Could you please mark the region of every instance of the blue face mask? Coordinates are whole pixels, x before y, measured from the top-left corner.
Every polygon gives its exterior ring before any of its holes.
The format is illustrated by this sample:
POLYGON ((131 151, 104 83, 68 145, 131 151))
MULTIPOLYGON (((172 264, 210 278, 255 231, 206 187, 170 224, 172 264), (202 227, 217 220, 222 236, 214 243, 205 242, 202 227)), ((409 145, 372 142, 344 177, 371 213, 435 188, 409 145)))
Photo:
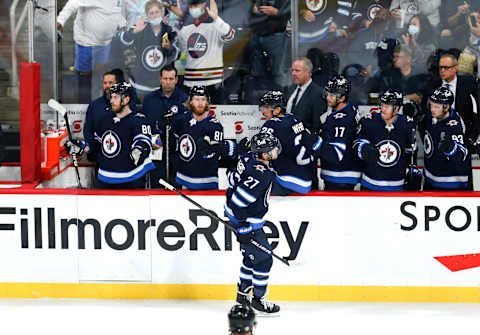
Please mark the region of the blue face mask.
POLYGON ((148 22, 152 25, 155 25, 156 26, 161 24, 163 19, 162 17, 157 17, 159 18, 152 19, 148 19, 147 22, 148 22))
POLYGON ((201 8, 197 8, 199 7, 195 8, 189 8, 189 12, 191 16, 195 19, 197 19, 202 16, 202 12, 201 8))
POLYGON ((408 33, 411 35, 418 35, 419 31, 419 27, 415 25, 409 25, 408 29, 408 33))

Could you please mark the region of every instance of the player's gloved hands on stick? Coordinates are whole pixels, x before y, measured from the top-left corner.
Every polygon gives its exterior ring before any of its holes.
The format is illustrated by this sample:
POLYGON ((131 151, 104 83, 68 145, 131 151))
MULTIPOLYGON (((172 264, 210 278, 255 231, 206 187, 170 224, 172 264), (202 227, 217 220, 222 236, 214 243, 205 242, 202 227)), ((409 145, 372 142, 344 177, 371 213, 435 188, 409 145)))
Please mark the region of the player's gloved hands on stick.
POLYGON ((253 237, 253 228, 250 223, 246 222, 240 222, 236 227, 236 233, 237 241, 242 244, 246 244, 250 242, 250 241, 253 237))
POLYGON ((212 153, 216 153, 221 156, 227 156, 228 154, 228 145, 226 141, 215 141, 210 139, 209 136, 204 136, 204 138, 200 139, 198 143, 198 150, 200 154, 204 156, 212 153))
POLYGON ((73 139, 72 140, 68 140, 65 144, 65 149, 68 154, 71 155, 75 154, 76 155, 81 155, 84 153, 86 146, 86 142, 81 140, 73 139))
POLYGON ((146 159, 148 155, 147 150, 143 149, 143 150, 137 147, 135 147, 131 150, 130 155, 130 157, 135 165, 136 166, 142 165, 145 159, 146 159))
POLYGON ((379 155, 378 149, 372 144, 370 143, 364 143, 361 147, 360 152, 361 150, 361 155, 365 161, 375 161, 378 159, 379 155))

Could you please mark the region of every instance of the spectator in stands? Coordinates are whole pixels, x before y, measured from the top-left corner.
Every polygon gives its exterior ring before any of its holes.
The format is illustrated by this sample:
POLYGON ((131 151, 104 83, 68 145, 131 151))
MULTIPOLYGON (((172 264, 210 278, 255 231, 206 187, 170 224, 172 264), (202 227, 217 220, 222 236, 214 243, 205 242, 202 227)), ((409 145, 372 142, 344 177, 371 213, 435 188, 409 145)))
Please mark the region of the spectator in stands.
POLYGON ((475 9, 471 14, 468 19, 469 33, 469 42, 468 47, 477 58, 477 67, 478 65, 478 60, 480 57, 480 9, 475 9))
POLYGON ((325 101, 321 99, 323 92, 321 88, 312 81, 312 64, 310 60, 304 56, 295 60, 292 65, 292 78, 295 85, 289 89, 286 112, 296 115, 302 120, 306 128, 313 132, 318 132, 320 128, 320 118, 322 114, 326 112, 327 107, 325 101))
POLYGON ((257 1, 252 1, 252 5, 250 23, 253 35, 250 41, 249 49, 251 52, 252 73, 256 76, 264 76, 265 64, 262 63, 259 54, 264 51, 270 55, 273 80, 277 85, 284 86, 284 59, 286 39, 285 32, 288 20, 290 16, 290 1, 284 0, 261 0, 257 1))
POLYGON ((400 92, 408 99, 419 105, 421 102, 422 96, 421 92, 423 88, 423 84, 417 76, 418 72, 412 65, 411 58, 412 60, 412 52, 410 48, 404 45, 398 45, 394 52, 393 68, 382 71, 379 78, 378 87, 373 91, 382 93, 388 90, 388 89, 400 92))
POLYGON ((442 2, 440 9, 441 20, 439 45, 443 48, 448 49, 454 47, 461 49, 463 49, 467 42, 468 36, 468 25, 467 18, 471 11, 471 5, 469 1, 461 0, 450 0, 442 2))
POLYGON ((136 65, 130 79, 131 84, 136 88, 138 94, 145 95, 157 89, 158 89, 158 76, 162 67, 175 61, 179 56, 180 52, 177 46, 177 33, 173 31, 171 27, 165 24, 162 17, 163 8, 161 4, 158 0, 149 0, 145 6, 147 17, 140 16, 135 27, 121 34, 121 40, 124 44, 135 48, 136 54, 136 65))
POLYGON ((440 22, 440 14, 439 10, 442 0, 414 0, 410 1, 398 0, 393 0, 390 6, 390 10, 392 15, 396 21, 398 29, 403 29, 414 15, 422 14, 426 16, 432 25, 432 26, 437 27, 440 22))
POLYGON ((189 0, 189 14, 179 34, 181 50, 186 53, 186 66, 184 76, 184 86, 191 87, 198 85, 206 86, 211 99, 210 103, 215 104, 222 100, 221 86, 223 79, 223 46, 225 42, 231 41, 234 37, 234 31, 229 24, 223 21, 218 14, 218 8, 215 0, 210 0, 210 8, 207 7, 206 0, 189 0))
POLYGON ((412 58, 411 62, 415 65, 419 72, 424 72, 426 69, 426 62, 428 57, 436 48, 436 35, 432 26, 425 15, 420 14, 418 15, 414 15, 410 20, 407 27, 401 37, 402 42, 412 50, 412 58))
POLYGON ((166 131, 167 123, 164 115, 182 113, 186 110, 184 104, 188 99, 188 97, 181 88, 178 87, 178 79, 177 70, 171 65, 166 65, 160 72, 160 88, 150 93, 145 97, 143 105, 143 112, 151 124, 153 135, 160 135, 160 143, 152 143, 153 150, 159 150, 161 145, 163 148, 161 160, 152 160, 157 168, 151 174, 152 180, 151 185, 153 189, 159 187, 158 182, 159 178, 166 178, 167 174, 166 167, 167 169, 166 160, 169 159, 169 176, 173 175, 174 147, 174 139, 169 132, 166 131), (166 146, 166 139, 168 135, 169 145, 168 150, 166 146), (167 157, 167 149, 169 154, 167 157))
MULTIPOLYGON (((448 88, 454 94, 454 100, 451 106, 462 119, 465 124, 466 130, 466 136, 465 143, 469 144, 469 149, 477 149, 475 143, 479 143, 478 137, 480 133, 480 122, 478 112, 480 108, 478 92, 476 83, 473 77, 469 75, 457 75, 457 58, 449 52, 441 56, 439 62, 439 70, 440 78, 435 78, 426 85, 425 92, 425 96, 430 97, 436 88, 443 86, 448 88)), ((423 104, 424 110, 427 110, 427 99, 424 99, 423 104)))
POLYGON ((351 91, 348 98, 349 103, 356 105, 364 105, 368 104, 368 93, 367 80, 368 72, 366 68, 359 64, 351 64, 346 66, 342 72, 342 74, 351 84, 351 91))
POLYGON ((57 17, 57 29, 61 29, 72 14, 76 12, 76 18, 74 24, 75 58, 75 62, 74 67, 78 77, 79 102, 84 103, 90 103, 91 99, 91 95, 96 96, 100 93, 100 76, 105 70, 109 57, 110 47, 110 43, 114 34, 118 29, 122 29, 126 26, 126 22, 121 13, 121 9, 117 0, 90 1, 89 2, 78 0, 68 0, 68 1, 57 17))

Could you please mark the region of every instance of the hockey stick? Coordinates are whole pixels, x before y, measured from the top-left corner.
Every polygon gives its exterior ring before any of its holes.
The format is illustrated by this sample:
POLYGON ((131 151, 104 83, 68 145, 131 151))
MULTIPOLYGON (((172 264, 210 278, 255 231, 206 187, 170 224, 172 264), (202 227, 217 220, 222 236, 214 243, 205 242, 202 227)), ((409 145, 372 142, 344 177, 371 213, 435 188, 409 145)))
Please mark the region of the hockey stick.
MULTIPOLYGON (((69 140, 71 141, 73 140, 71 131, 68 118, 67 111, 65 107, 57 101, 51 98, 48 102, 48 106, 60 114, 64 117, 67 129, 69 140)), ((76 173, 78 188, 82 188, 79 171, 78 162, 77 158, 76 153, 71 153, 73 163, 76 173)))
MULTIPOLYGON (((213 219, 218 221, 222 223, 232 231, 236 232, 235 227, 228 221, 222 219, 212 212, 208 210, 203 207, 198 203, 186 195, 164 180, 160 178, 159 183, 167 189, 173 191, 197 207, 204 213, 213 219)), ((252 238, 250 239, 250 243, 259 249, 268 254, 279 260, 288 266, 290 266, 289 261, 277 255, 272 251, 267 248, 252 238)))

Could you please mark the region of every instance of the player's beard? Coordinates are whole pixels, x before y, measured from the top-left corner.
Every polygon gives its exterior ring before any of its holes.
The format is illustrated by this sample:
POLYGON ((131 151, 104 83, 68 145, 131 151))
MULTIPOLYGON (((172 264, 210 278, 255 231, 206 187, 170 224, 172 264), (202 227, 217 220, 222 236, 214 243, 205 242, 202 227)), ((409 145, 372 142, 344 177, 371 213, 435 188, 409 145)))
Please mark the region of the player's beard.
POLYGON ((121 113, 126 105, 127 104, 122 104, 121 101, 118 108, 113 106, 112 104, 112 110, 117 114, 121 113))
POLYGON ((198 115, 196 116, 200 116, 202 115, 206 112, 208 111, 208 105, 203 108, 203 109, 195 107, 196 106, 191 105, 192 110, 193 114, 198 115))

